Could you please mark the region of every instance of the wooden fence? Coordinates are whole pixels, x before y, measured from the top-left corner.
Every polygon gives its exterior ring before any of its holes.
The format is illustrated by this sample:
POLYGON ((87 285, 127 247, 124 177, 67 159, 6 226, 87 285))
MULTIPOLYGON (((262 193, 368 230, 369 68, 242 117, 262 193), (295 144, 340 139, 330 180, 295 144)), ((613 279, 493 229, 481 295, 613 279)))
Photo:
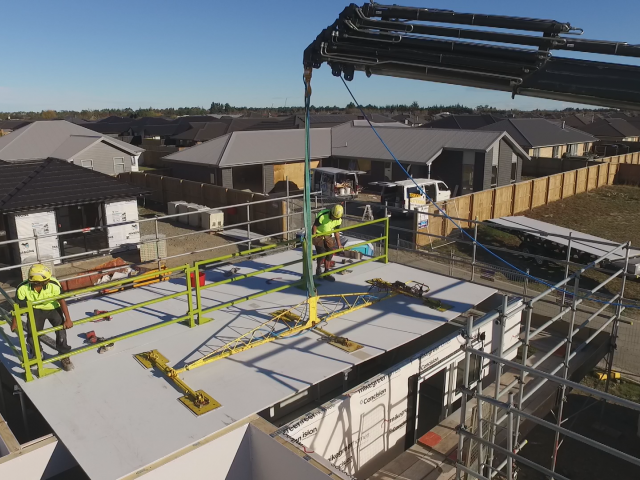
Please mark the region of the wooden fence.
MULTIPOLYGON (((136 185, 151 192, 147 199, 160 205, 165 209, 168 202, 180 200, 213 208, 219 208, 267 199, 270 197, 260 194, 237 190, 176 178, 141 172, 127 172, 118 175, 118 178, 128 183, 136 185)), ((284 218, 272 218, 284 215, 286 211, 286 202, 275 198, 273 201, 250 205, 248 209, 243 207, 224 209, 225 225, 231 225, 246 222, 248 217, 251 221, 265 219, 265 221, 251 224, 251 231, 266 235, 281 233, 286 229, 286 222, 284 218)), ((246 229, 246 225, 238 228, 246 229)))
MULTIPOLYGON (((618 170, 625 166, 610 162, 589 167, 527 181, 458 197, 438 204, 449 216, 467 220, 476 219, 480 221, 507 216, 517 215, 528 210, 578 194, 590 191, 602 186, 619 183, 618 170)), ((418 231, 445 236, 449 235, 457 227, 440 214, 436 216, 430 215, 428 226, 418 231)), ((415 235, 417 246, 428 245, 432 240, 428 235, 415 235)), ((459 222, 465 228, 471 227, 470 223, 463 220, 459 222)), ((414 214, 414 229, 417 229, 417 216, 414 214)), ((437 213, 434 208, 430 208, 430 213, 437 213)))
POLYGON ((607 163, 618 164, 640 164, 640 151, 638 152, 630 153, 619 155, 601 158, 596 160, 602 161, 607 163))

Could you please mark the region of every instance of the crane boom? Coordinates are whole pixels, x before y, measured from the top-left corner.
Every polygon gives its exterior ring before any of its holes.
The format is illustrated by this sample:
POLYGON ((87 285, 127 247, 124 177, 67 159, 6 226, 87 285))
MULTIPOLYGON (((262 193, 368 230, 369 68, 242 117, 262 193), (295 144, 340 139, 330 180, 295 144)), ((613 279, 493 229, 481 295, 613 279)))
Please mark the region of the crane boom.
POLYGON ((368 3, 360 7, 354 4, 347 6, 334 23, 320 33, 304 52, 305 68, 318 68, 326 61, 335 75, 352 81, 356 70, 372 75, 385 75, 511 92, 513 96, 521 95, 625 109, 640 110, 640 66, 553 56, 552 51, 575 52, 613 56, 618 62, 622 58, 640 58, 640 45, 580 38, 583 32, 569 23, 552 20, 465 13, 443 10, 368 3))

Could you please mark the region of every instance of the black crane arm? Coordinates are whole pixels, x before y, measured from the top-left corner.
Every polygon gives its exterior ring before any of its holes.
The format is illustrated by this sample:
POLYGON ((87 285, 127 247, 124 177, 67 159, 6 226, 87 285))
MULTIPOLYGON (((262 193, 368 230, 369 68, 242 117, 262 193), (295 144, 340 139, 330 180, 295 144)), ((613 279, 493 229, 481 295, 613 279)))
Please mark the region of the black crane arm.
POLYGON ((329 64, 334 75, 353 80, 355 70, 363 71, 368 75, 385 75, 511 92, 513 96, 522 95, 626 109, 640 110, 640 66, 552 56, 551 51, 578 52, 624 57, 640 58, 640 46, 626 43, 584 39, 580 37, 582 30, 567 23, 550 20, 492 15, 460 13, 454 11, 369 3, 360 7, 354 4, 347 6, 335 22, 320 33, 304 52, 305 68, 318 68, 325 62, 329 64))

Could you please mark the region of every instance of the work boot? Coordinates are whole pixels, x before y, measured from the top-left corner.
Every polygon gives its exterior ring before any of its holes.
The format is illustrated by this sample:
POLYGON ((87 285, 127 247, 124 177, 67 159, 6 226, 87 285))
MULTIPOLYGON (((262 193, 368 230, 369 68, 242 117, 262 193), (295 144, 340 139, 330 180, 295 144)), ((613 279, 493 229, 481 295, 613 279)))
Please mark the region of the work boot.
POLYGON ((63 346, 58 346, 56 347, 57 351, 61 354, 67 353, 73 348, 68 345, 61 345, 63 346))
POLYGON ((316 269, 316 273, 314 274, 320 278, 317 279, 321 280, 322 278, 320 276, 323 272, 322 273, 322 268, 323 267, 319 266, 316 269))
POLYGON ((65 358, 61 360, 61 365, 63 370, 69 372, 67 371, 72 371, 74 368, 74 366, 69 358, 65 358))
POLYGON ((330 274, 324 277, 325 279, 331 282, 335 282, 336 280, 334 276, 330 274))

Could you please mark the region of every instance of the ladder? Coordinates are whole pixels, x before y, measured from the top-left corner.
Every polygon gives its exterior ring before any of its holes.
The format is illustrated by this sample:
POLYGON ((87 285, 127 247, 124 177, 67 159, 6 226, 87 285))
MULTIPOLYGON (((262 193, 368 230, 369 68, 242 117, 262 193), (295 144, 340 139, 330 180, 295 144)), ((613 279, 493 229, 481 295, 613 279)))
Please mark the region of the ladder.
POLYGON ((363 215, 362 217, 362 221, 367 221, 374 220, 374 218, 371 207, 369 204, 367 204, 364 209, 363 215))

